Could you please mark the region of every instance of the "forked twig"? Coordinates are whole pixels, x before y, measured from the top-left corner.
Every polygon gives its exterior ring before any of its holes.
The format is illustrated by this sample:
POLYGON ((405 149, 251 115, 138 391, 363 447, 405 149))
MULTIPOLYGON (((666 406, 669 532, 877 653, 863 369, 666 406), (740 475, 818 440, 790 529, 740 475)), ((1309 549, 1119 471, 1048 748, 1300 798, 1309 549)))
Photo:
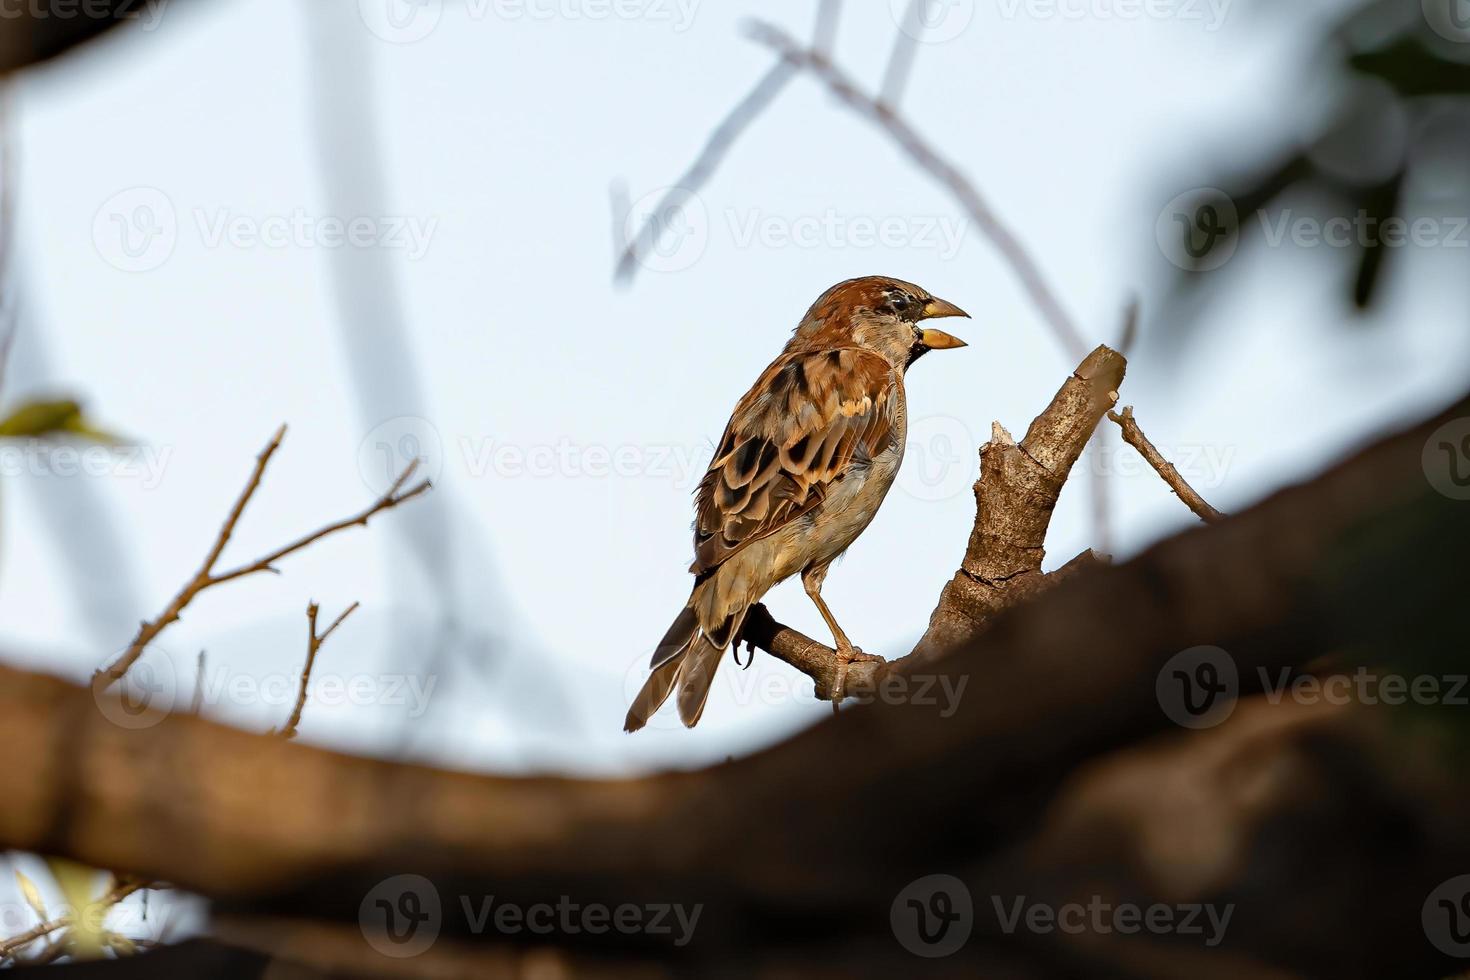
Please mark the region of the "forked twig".
POLYGON ((358 514, 325 526, 273 551, 257 560, 224 572, 216 572, 215 567, 247 504, 258 488, 267 465, 284 437, 286 426, 282 425, 257 457, 254 469, 244 489, 235 502, 213 545, 199 569, 155 619, 143 622, 130 644, 112 663, 94 673, 92 681, 94 692, 105 690, 124 676, 141 655, 146 646, 166 627, 179 619, 182 612, 199 593, 211 587, 258 572, 277 572, 276 562, 324 537, 353 526, 364 525, 379 512, 390 509, 431 489, 431 482, 426 479, 405 490, 404 486, 417 470, 418 460, 412 461, 380 498, 358 514))
POLYGON ((316 628, 319 606, 315 602, 309 603, 307 610, 308 626, 308 645, 306 658, 301 674, 297 697, 291 713, 285 725, 278 733, 287 740, 295 737, 307 697, 309 683, 311 674, 317 654, 323 644, 345 619, 358 608, 359 603, 355 601, 330 624, 324 633, 318 634, 316 628))

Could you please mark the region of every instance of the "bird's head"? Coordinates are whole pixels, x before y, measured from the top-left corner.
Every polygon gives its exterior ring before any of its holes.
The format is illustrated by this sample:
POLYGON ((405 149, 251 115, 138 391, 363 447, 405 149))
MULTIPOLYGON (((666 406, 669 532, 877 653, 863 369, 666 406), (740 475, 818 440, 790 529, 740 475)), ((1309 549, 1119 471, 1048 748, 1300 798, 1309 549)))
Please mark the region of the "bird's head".
POLYGON ((817 299, 798 326, 790 346, 811 349, 857 346, 878 353, 899 369, 905 368, 930 350, 964 347, 966 343, 943 331, 925 325, 925 321, 943 317, 968 317, 967 313, 953 304, 935 297, 917 285, 888 277, 870 276, 844 281, 830 288, 817 299))

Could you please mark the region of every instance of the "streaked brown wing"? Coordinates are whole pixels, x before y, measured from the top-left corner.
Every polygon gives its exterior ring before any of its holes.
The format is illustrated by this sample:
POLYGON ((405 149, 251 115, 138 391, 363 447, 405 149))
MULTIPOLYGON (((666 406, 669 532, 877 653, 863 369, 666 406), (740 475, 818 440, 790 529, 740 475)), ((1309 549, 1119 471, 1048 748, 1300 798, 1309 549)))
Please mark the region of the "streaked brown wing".
POLYGON ((884 451, 892 441, 896 383, 890 365, 880 357, 857 349, 785 353, 770 365, 735 409, 712 462, 697 491, 696 504, 694 574, 711 571, 750 542, 766 537, 820 504, 831 485, 849 472, 853 465, 884 451))

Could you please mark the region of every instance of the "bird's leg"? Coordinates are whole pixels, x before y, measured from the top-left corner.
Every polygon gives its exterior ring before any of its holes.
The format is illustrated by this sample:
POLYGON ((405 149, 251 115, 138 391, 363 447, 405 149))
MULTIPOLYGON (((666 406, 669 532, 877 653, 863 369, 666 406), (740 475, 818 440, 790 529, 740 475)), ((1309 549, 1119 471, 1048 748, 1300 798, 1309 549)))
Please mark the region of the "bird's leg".
POLYGON ((809 566, 801 575, 805 591, 815 604, 833 635, 839 664, 838 676, 834 686, 833 697, 834 712, 842 699, 848 666, 853 662, 881 662, 883 658, 867 654, 852 644, 819 594, 829 567, 825 564, 818 566, 809 566))

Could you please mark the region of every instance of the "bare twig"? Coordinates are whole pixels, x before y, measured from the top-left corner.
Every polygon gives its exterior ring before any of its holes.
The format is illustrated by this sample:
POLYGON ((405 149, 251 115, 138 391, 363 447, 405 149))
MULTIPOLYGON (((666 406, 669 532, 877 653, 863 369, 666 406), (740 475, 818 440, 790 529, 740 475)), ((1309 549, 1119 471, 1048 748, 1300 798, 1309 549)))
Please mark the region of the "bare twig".
MULTIPOLYGON (((662 229, 666 228, 715 171, 740 135, 776 97, 795 74, 795 69, 783 61, 775 64, 764 74, 754 87, 730 112, 711 134, 697 158, 665 193, 637 233, 628 238, 616 263, 615 280, 624 283, 631 281, 641 260, 656 244, 662 229)), ((620 222, 619 216, 614 215, 615 226, 620 222)))
POLYGON ((294 738, 301 718, 307 696, 310 677, 318 651, 328 638, 348 616, 358 608, 359 603, 354 601, 330 625, 320 636, 316 630, 317 618, 319 607, 315 602, 309 603, 307 610, 308 626, 308 646, 306 659, 301 673, 297 698, 288 721, 279 733, 284 739, 294 738))
POLYGON ((1172 463, 1168 462, 1147 438, 1135 420, 1132 406, 1126 406, 1121 413, 1109 412, 1108 417, 1120 426, 1125 442, 1134 447, 1149 463, 1178 497, 1205 523, 1214 524, 1224 520, 1225 516, 1202 498, 1183 478, 1172 463))
POLYGON ((909 122, 895 112, 892 107, 862 91, 852 79, 821 52, 804 48, 778 27, 758 20, 748 28, 752 38, 780 53, 784 63, 813 74, 843 102, 887 132, 922 170, 944 185, 1011 266, 1026 291, 1070 357, 1083 357, 1088 350, 1081 334, 1046 281, 1037 262, 970 181, 927 142, 909 122))
POLYGON ((430 481, 424 480, 405 490, 404 486, 417 470, 418 460, 413 460, 380 498, 357 514, 314 531, 250 563, 225 572, 215 572, 215 567, 245 507, 257 489, 269 460, 282 442, 286 429, 283 424, 257 458, 255 467, 244 489, 237 499, 219 534, 200 568, 156 619, 143 622, 127 649, 110 664, 94 673, 92 683, 95 692, 105 690, 126 674, 148 644, 167 626, 178 620, 183 610, 200 592, 217 585, 261 571, 277 572, 276 562, 326 536, 357 525, 365 525, 377 513, 392 508, 425 492, 431 487, 430 481))
MULTIPOLYGON (((656 245, 660 235, 682 211, 685 205, 711 177, 739 137, 772 102, 796 73, 796 69, 783 59, 772 66, 714 130, 692 164, 665 193, 636 234, 625 237, 624 226, 629 214, 628 195, 615 189, 612 195, 615 247, 619 252, 615 270, 615 280, 626 284, 634 277, 641 259, 656 245)), ((813 35, 813 50, 830 53, 835 40, 841 7, 840 0, 820 0, 813 35)))

